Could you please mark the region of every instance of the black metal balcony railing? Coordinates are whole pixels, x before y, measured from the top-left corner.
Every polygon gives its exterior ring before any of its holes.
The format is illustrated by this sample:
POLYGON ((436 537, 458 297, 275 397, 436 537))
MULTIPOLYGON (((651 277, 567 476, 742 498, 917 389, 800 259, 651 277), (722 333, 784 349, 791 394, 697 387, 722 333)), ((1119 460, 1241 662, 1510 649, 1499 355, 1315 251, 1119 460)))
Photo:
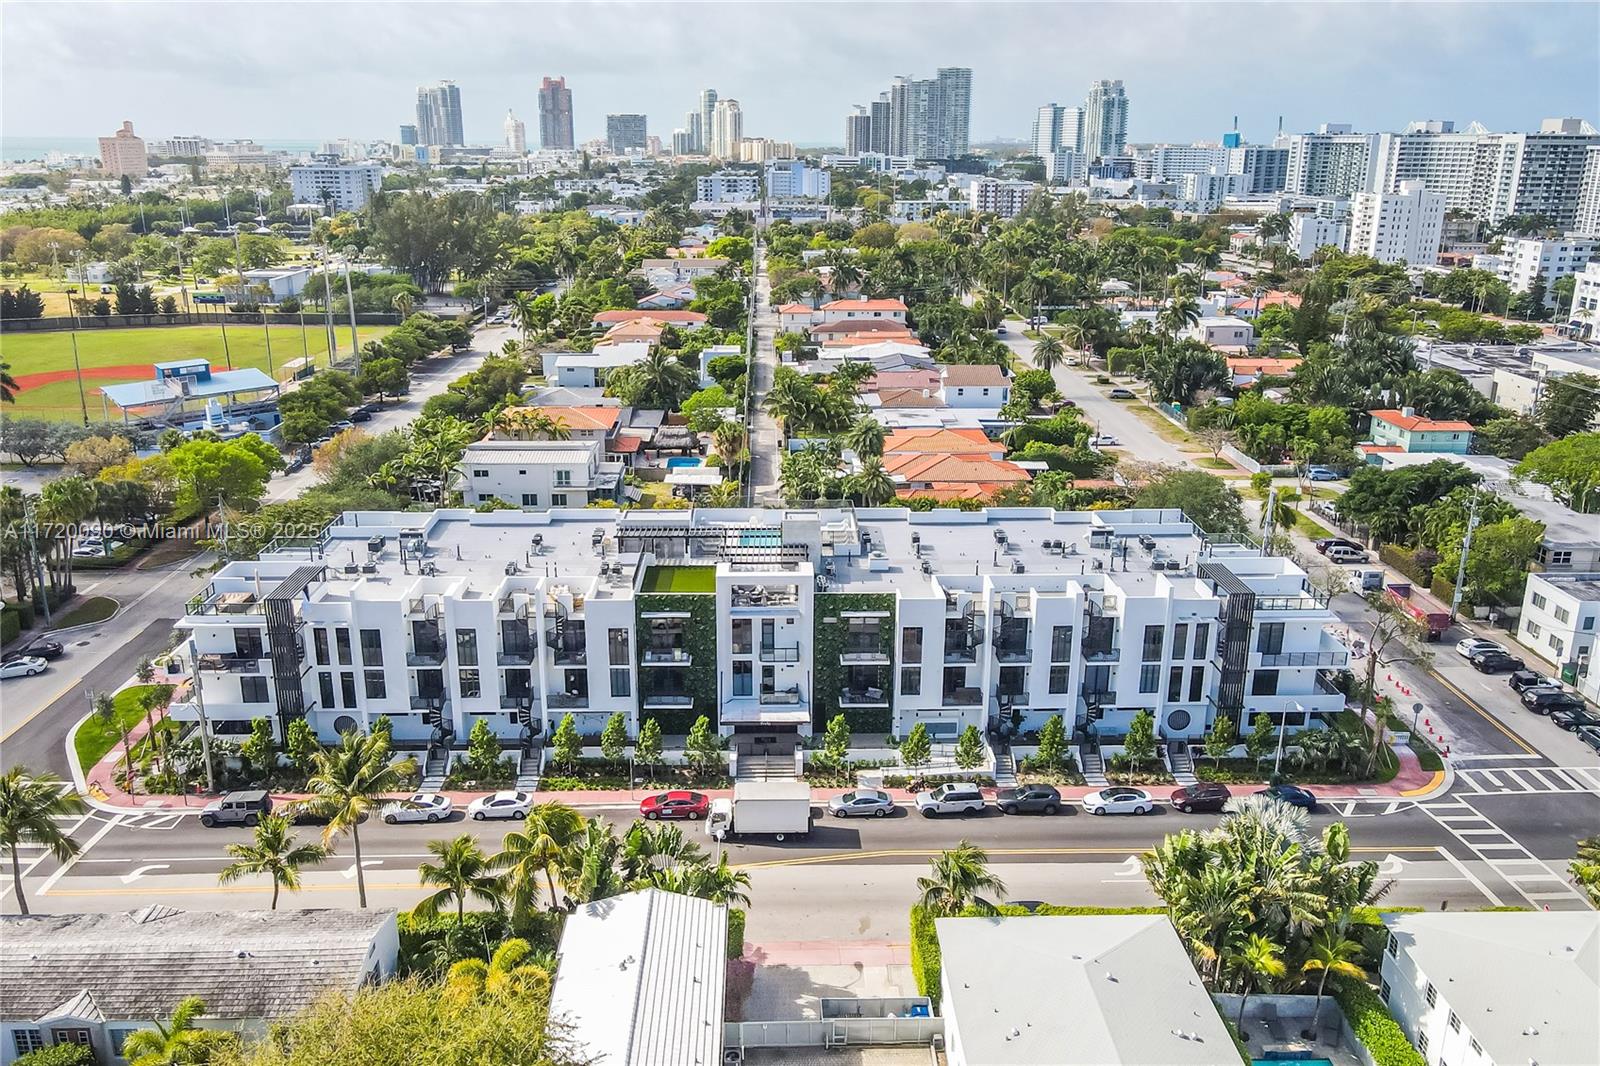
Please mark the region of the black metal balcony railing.
POLYGON ((967 644, 965 640, 958 641, 949 640, 945 641, 945 662, 963 662, 970 663, 976 661, 976 646, 967 644))
POLYGON ((518 643, 503 647, 497 654, 497 665, 502 666, 516 665, 521 666, 531 665, 535 657, 535 646, 531 643, 518 643))
POLYGON ((794 663, 799 661, 800 655, 799 645, 762 645, 760 651, 760 661, 768 663, 794 663))
POLYGON ((1085 660, 1093 662, 1114 661, 1120 659, 1121 653, 1119 648, 1113 647, 1092 646, 1085 644, 1082 648, 1085 660))
POLYGON ((558 665, 582 665, 586 663, 587 657, 586 645, 572 641, 568 641, 557 637, 551 634, 547 634, 547 642, 553 652, 554 662, 558 665))
POLYGON ((801 692, 794 690, 774 692, 764 692, 759 695, 759 703, 765 705, 799 705, 802 701, 801 692))
POLYGON ((1031 648, 1024 642, 1004 642, 995 644, 995 656, 1001 663, 1029 661, 1032 657, 1031 648))
POLYGON ((980 706, 983 702, 981 689, 973 688, 960 688, 943 694, 941 701, 941 706, 952 707, 980 706))
POLYGON ((690 653, 685 648, 681 647, 656 647, 648 648, 643 652, 644 662, 649 665, 690 665, 692 660, 690 653))
POLYGON ((578 709, 587 708, 589 704, 589 694, 559 693, 550 693, 546 698, 547 705, 554 709, 578 709))
POLYGON ((407 666, 436 666, 442 664, 446 657, 446 648, 443 642, 433 643, 424 642, 414 644, 413 650, 407 653, 407 666))
POLYGON ((1269 596, 1257 597, 1254 603, 1254 610, 1258 612, 1267 611, 1304 611, 1326 609, 1326 599, 1307 595, 1297 596, 1269 596))
POLYGON ((847 689, 840 690, 839 699, 839 706, 844 707, 870 707, 887 706, 889 702, 887 692, 881 688, 847 689))
POLYGON ((503 709, 533 708, 538 706, 538 700, 535 694, 531 692, 524 693, 508 693, 500 695, 499 706, 503 709))
POLYGON ((199 658, 199 669, 210 672, 222 672, 252 674, 264 673, 263 664, 267 659, 248 656, 211 654, 201 654, 199 658))
POLYGON ((409 698, 409 707, 414 710, 441 710, 448 706, 448 699, 442 695, 432 696, 414 695, 409 698))
POLYGON ((1347 665, 1349 660, 1348 651, 1326 652, 1262 653, 1260 663, 1261 667, 1334 667, 1347 665))

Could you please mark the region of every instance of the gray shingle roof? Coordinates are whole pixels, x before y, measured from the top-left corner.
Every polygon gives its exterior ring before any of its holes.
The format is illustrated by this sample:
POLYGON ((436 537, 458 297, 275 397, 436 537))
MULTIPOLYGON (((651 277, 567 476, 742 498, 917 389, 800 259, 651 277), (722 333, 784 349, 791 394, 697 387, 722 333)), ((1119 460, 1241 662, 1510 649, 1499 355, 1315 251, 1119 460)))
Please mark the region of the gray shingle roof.
POLYGON ((154 905, 135 912, 90 914, 0 915, 0 1015, 7 1019, 34 1019, 54 1014, 74 1001, 91 1003, 109 1020, 165 1018, 185 996, 196 995, 205 1000, 207 1016, 232 1019, 276 1018, 295 1013, 329 990, 354 991, 371 965, 369 954, 382 928, 395 920, 395 911, 302 910, 222 912, 189 912, 154 905))

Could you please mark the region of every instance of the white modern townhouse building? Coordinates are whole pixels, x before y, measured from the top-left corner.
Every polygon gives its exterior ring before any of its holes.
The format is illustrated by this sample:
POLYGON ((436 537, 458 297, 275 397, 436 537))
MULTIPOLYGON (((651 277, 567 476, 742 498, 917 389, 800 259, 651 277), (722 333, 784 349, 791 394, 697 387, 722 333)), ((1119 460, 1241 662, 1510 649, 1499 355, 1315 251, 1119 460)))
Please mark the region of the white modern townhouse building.
POLYGON ((528 441, 487 439, 468 445, 461 460, 458 485, 468 506, 496 500, 520 508, 582 507, 594 501, 617 501, 625 468, 621 461, 606 459, 602 440, 528 441))
MULTIPOLYGON (((653 716, 668 735, 682 734, 703 713, 726 735, 801 738, 844 711, 858 732, 903 735, 918 723, 947 740, 969 725, 1038 725, 1060 713, 1079 736, 1119 737, 1138 710, 1150 710, 1168 741, 1196 740, 1219 713, 1240 727, 1261 713, 1293 731, 1345 706, 1329 676, 1348 664, 1345 650, 1324 628, 1334 617, 1295 564, 1246 545, 1211 541, 1174 510, 1066 512, 1019 508, 974 511, 828 508, 813 509, 584 510, 346 513, 309 541, 272 546, 256 560, 226 563, 178 624, 193 642, 205 714, 215 732, 238 735, 263 716, 280 726, 304 716, 327 741, 386 715, 400 745, 462 744, 479 718, 507 742, 546 734, 569 712, 586 734, 620 711, 632 731, 653 716)), ((193 721, 201 709, 194 700, 174 706, 174 717, 193 721)))

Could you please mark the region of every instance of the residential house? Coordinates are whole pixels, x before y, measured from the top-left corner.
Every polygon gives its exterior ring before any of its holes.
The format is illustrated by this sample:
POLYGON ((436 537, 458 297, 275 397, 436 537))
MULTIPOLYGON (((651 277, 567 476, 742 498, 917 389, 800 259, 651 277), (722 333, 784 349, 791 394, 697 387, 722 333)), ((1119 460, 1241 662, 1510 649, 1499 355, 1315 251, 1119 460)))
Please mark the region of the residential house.
MULTIPOLYGON (((640 310, 658 310, 679 309, 697 297, 693 289, 690 285, 673 285, 640 298, 637 302, 640 310)), ((703 324, 705 316, 701 315, 699 324, 703 324)))
POLYGON ((693 311, 664 309, 614 309, 595 313, 592 320, 594 326, 604 329, 608 329, 621 323, 642 320, 652 321, 664 325, 671 325, 681 329, 694 329, 706 324, 708 319, 705 314, 693 311))
POLYGON ((1235 388, 1247 388, 1258 382, 1264 377, 1280 377, 1291 376, 1304 360, 1297 357, 1275 358, 1229 357, 1224 360, 1232 377, 1232 383, 1235 388))
POLYGON ((547 381, 554 385, 572 388, 602 388, 610 373, 620 368, 634 365, 647 357, 654 346, 650 341, 616 342, 599 345, 589 352, 546 351, 541 355, 544 375, 547 381))
POLYGON ((1001 367, 993 364, 946 364, 941 367, 941 398, 948 407, 1001 407, 1010 399, 1011 382, 1001 367))
POLYGON ((607 898, 581 906, 563 923, 549 1013, 553 1025, 560 1027, 582 1059, 614 1066, 663 1066, 670 1063, 709 1066, 722 1062, 728 909, 724 904, 652 888, 607 898))
POLYGON ((507 408, 503 415, 504 427, 493 431, 492 438, 498 440, 527 440, 542 439, 521 425, 526 420, 518 416, 537 414, 549 419, 565 429, 570 441, 583 442, 598 441, 606 445, 613 439, 622 423, 624 411, 620 406, 569 406, 539 405, 507 408))
POLYGON ((0 915, 0 1064, 7 1066, 22 1055, 54 1045, 69 1043, 91 1046, 99 1063, 124 1063, 123 1045, 132 1033, 164 1024, 184 998, 197 995, 207 1006, 198 1023, 202 1029, 232 1030, 256 1037, 264 1036, 267 1025, 307 1009, 329 992, 348 994, 394 975, 399 945, 395 910, 306 909, 201 912, 153 904, 133 912, 0 915))
POLYGON ((1405 407, 1399 410, 1371 410, 1370 446, 1364 442, 1361 447, 1370 457, 1376 453, 1392 450, 1408 453, 1447 454, 1465 455, 1469 452, 1474 428, 1469 422, 1450 420, 1433 420, 1418 416, 1413 408, 1405 407))
POLYGON ((1567 912, 1383 914, 1390 936, 1380 959, 1380 995, 1405 1034, 1429 1066, 1519 1066, 1591 1063, 1600 1060, 1600 914, 1586 910, 1567 912))
POLYGON ((649 258, 642 260, 636 272, 642 275, 655 289, 670 284, 692 283, 696 279, 713 275, 730 264, 730 259, 700 256, 691 257, 649 258))
POLYGON ((1255 345, 1254 327, 1251 322, 1229 316, 1203 317, 1183 330, 1182 337, 1201 342, 1209 347, 1228 350, 1248 350, 1255 345))
POLYGON ((945 1058, 949 1066, 1219 1066, 1239 1061, 1233 1038, 1166 915, 1042 916, 938 919, 935 923, 940 947, 940 1008, 945 1024, 945 1058))
POLYGON ((609 328, 600 339, 595 341, 596 348, 617 344, 629 344, 644 343, 653 348, 659 343, 661 336, 667 327, 663 324, 652 319, 641 318, 617 323, 609 328))
POLYGON ((1589 700, 1600 703, 1600 656, 1596 656, 1596 641, 1600 634, 1600 572, 1591 570, 1564 573, 1540 572, 1528 575, 1521 612, 1517 619, 1516 638, 1523 646, 1557 667, 1564 680, 1573 685, 1589 700))
POLYGON ((531 441, 486 439, 469 445, 461 458, 459 486, 466 504, 472 506, 492 500, 527 509, 583 507, 594 501, 618 500, 624 464, 605 459, 606 445, 601 440, 531 441))
POLYGON ((824 304, 819 308, 821 324, 860 320, 905 322, 908 309, 904 303, 897 299, 843 299, 824 304))
POLYGON ((915 341, 915 337, 911 330, 904 322, 890 318, 878 319, 865 318, 820 323, 810 326, 807 331, 811 340, 819 345, 838 337, 851 337, 858 343, 869 337, 887 340, 915 341))

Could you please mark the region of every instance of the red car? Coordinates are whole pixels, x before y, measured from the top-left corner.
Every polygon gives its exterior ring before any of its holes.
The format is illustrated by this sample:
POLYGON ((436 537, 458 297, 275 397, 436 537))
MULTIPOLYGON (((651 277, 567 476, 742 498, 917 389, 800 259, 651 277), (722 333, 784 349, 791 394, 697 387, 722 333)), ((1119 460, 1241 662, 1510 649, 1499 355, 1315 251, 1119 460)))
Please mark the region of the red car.
POLYGON ((707 814, 711 802, 707 796, 696 792, 681 790, 675 790, 647 797, 640 804, 640 812, 647 820, 668 819, 678 819, 699 820, 707 814))

